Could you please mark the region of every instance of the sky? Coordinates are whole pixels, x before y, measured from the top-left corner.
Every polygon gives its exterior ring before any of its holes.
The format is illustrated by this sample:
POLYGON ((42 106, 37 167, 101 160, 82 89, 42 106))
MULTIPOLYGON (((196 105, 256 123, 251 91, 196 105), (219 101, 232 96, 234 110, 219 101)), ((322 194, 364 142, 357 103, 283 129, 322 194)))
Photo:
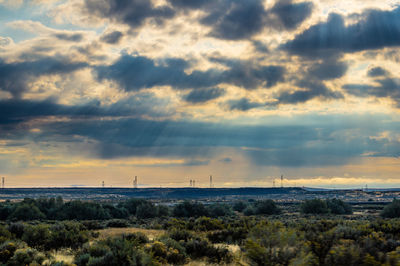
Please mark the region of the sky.
POLYGON ((131 187, 135 175, 140 187, 185 187, 192 178, 198 187, 209 187, 209 175, 213 175, 214 187, 272 186, 274 181, 280 186, 280 175, 284 176, 283 185, 332 188, 387 187, 400 187, 400 49, 400 0, 388 0, 174 0, 0 0, 0 176, 6 177, 6 187, 98 186, 131 187))

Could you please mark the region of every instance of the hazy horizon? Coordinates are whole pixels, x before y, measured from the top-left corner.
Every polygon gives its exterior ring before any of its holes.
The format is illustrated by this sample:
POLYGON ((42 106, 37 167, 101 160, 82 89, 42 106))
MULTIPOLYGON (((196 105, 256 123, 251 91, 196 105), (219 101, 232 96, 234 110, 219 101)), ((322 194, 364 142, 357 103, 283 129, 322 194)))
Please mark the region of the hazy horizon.
POLYGON ((6 177, 5 187, 44 187, 101 186, 102 180, 109 186, 132 186, 134 176, 139 176, 139 186, 160 187, 188 187, 190 179, 196 179, 196 186, 208 187, 210 174, 216 187, 271 187, 276 178, 276 186, 280 186, 279 176, 285 176, 284 186, 331 188, 389 188, 400 187, 400 122, 399 118, 400 94, 400 2, 396 0, 375 1, 259 0, 134 0, 130 1, 108 0, 0 0, 0 177, 6 177))

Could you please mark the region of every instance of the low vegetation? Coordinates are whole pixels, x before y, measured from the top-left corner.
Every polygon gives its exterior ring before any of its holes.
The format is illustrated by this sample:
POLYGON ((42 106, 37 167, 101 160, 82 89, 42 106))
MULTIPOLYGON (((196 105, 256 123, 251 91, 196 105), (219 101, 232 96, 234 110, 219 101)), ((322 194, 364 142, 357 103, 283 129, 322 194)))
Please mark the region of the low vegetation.
POLYGON ((134 199, 114 203, 73 201, 65 202, 60 198, 55 199, 28 199, 18 202, 2 202, 0 208, 0 214, 3 222, 0 226, 0 264, 6 265, 183 265, 195 262, 204 265, 214 264, 235 265, 400 265, 400 238, 399 201, 395 200, 384 208, 380 216, 370 216, 367 220, 363 216, 351 215, 352 207, 339 199, 321 200, 317 199, 309 200, 297 205, 283 206, 269 200, 203 204, 199 202, 184 201, 171 206, 162 205, 141 199, 134 199), (66 261, 55 255, 62 252, 70 259, 66 261))

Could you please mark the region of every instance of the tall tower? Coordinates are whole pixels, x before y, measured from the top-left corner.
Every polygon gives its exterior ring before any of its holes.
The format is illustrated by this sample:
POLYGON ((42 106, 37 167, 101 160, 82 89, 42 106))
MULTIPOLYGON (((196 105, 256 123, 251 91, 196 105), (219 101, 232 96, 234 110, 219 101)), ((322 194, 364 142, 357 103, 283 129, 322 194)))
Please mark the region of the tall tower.
POLYGON ((275 179, 273 179, 273 188, 275 188, 275 179))
POLYGON ((192 181, 193 187, 195 187, 195 180, 192 181))
POLYGON ((137 188, 138 183, 137 182, 137 176, 135 176, 133 183, 134 188, 137 188))
POLYGON ((191 178, 190 180, 190 187, 192 187, 193 186, 193 182, 191 178))
POLYGON ((213 182, 212 175, 210 175, 210 188, 214 187, 213 186, 213 182))
POLYGON ((5 187, 5 177, 2 177, 2 189, 6 188, 5 187))
POLYGON ((281 175, 281 188, 283 188, 283 175, 281 175))
POLYGON ((105 183, 106 182, 102 181, 102 188, 106 187, 105 186, 105 183))

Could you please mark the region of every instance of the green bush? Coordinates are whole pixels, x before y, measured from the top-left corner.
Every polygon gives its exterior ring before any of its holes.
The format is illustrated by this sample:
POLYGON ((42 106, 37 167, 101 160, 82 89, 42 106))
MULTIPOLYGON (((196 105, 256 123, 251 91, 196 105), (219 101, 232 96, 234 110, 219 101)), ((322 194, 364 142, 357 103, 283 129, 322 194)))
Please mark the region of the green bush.
POLYGON ((328 209, 329 209, 330 213, 335 214, 352 214, 352 209, 350 205, 339 199, 331 199, 326 201, 328 209))
POLYGON ((16 243, 11 241, 8 241, 0 245, 0 259, 1 263, 5 264, 14 254, 15 252, 18 248, 22 248, 21 244, 16 243))
POLYGON ((173 216, 178 217, 192 217, 209 216, 209 214, 207 210, 204 206, 203 204, 194 202, 185 201, 182 203, 180 203, 174 206, 173 211, 173 216))
POLYGON ((46 259, 44 255, 40 254, 37 250, 31 248, 28 248, 24 249, 20 249, 16 250, 14 254, 10 259, 7 264, 8 265, 12 266, 31 265, 41 265, 45 259, 46 259))
POLYGON ((200 217, 195 220, 194 227, 193 229, 197 231, 204 231, 219 230, 224 228, 224 227, 223 223, 219 220, 207 217, 200 217))
POLYGON ((129 226, 130 225, 128 221, 127 220, 119 219, 114 219, 109 221, 108 221, 106 226, 108 227, 121 228, 125 228, 129 226))
POLYGON ((210 217, 215 217, 228 216, 233 215, 233 213, 231 207, 225 204, 213 204, 208 207, 208 212, 210 217))
POLYGON ((314 199, 310 200, 305 200, 300 206, 301 212, 305 213, 306 214, 325 214, 329 212, 329 210, 326 201, 325 201, 318 199, 314 199))
POLYGON ((235 202, 233 206, 233 210, 240 212, 244 212, 242 211, 245 210, 247 206, 248 205, 244 202, 242 201, 239 201, 235 202))
POLYGON ((38 207, 32 204, 29 204, 23 203, 19 205, 18 205, 14 211, 10 214, 9 218, 13 220, 22 220, 27 221, 31 220, 44 219, 45 215, 40 211, 38 207))
POLYGON ((89 246, 85 246, 75 257, 75 262, 78 266, 89 265, 119 266, 130 265, 152 265, 153 263, 151 256, 140 249, 132 242, 122 237, 116 238, 110 238, 103 241, 97 242, 89 246))
POLYGON ((13 234, 16 238, 21 238, 23 234, 25 229, 25 225, 23 223, 19 222, 15 223, 11 223, 8 227, 8 231, 13 234))
POLYGON ((24 232, 22 236, 22 240, 24 241, 31 247, 39 249, 44 249, 49 246, 50 234, 50 230, 48 225, 42 224, 38 224, 40 225, 31 226, 33 225, 26 226, 24 232))
POLYGON ((255 203, 255 214, 264 214, 266 215, 279 214, 281 211, 278 207, 273 200, 262 200, 264 201, 259 201, 255 203))
POLYGON ((135 232, 137 233, 132 233, 124 235, 123 236, 123 237, 136 245, 142 245, 150 242, 149 241, 148 237, 143 233, 141 232, 135 232))
POLYGON ((400 216, 400 200, 394 199, 391 203, 386 206, 385 207, 381 213, 381 216, 387 218, 399 218, 400 216))

